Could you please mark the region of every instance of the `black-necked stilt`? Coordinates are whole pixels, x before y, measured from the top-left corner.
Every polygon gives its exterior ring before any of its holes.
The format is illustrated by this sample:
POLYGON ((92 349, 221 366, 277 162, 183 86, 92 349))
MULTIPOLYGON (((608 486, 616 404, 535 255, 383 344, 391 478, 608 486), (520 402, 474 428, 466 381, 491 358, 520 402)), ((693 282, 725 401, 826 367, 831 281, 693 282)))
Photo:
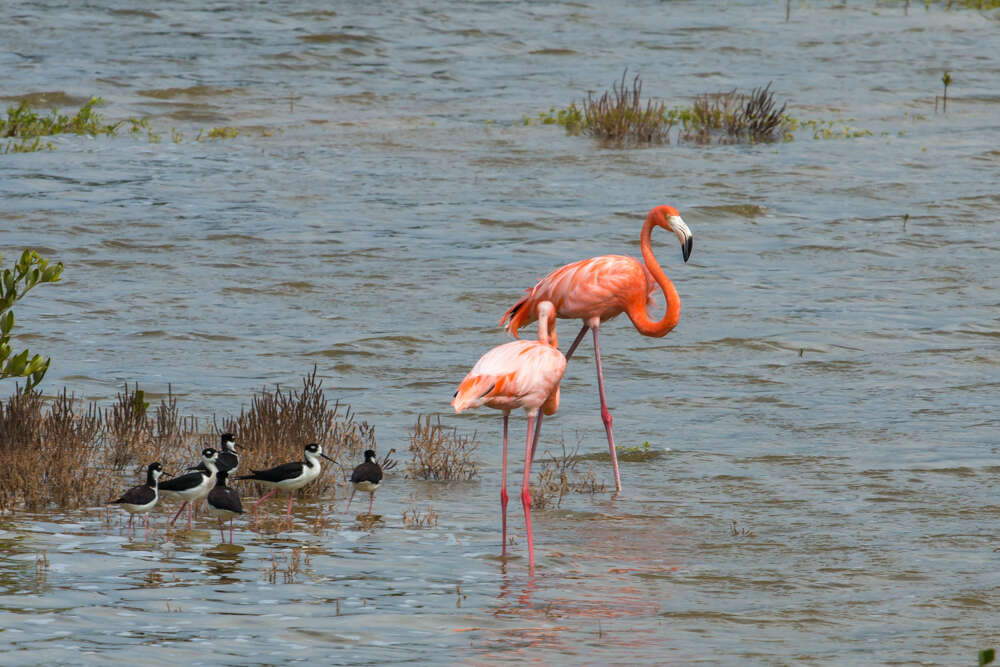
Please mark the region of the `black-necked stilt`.
POLYGON ((221 538, 224 542, 223 522, 228 519, 230 523, 230 544, 233 540, 233 530, 232 521, 235 516, 243 513, 240 497, 236 490, 225 485, 229 473, 219 469, 216 480, 216 485, 209 493, 206 500, 210 513, 217 518, 221 538))
MULTIPOLYGON (((220 437, 220 446, 218 458, 216 462, 217 471, 233 474, 237 471, 239 463, 239 455, 236 449, 237 445, 234 436, 230 433, 223 433, 220 437)), ((189 468, 189 470, 206 470, 205 464, 202 462, 195 467, 189 468)))
POLYGON ((359 490, 370 493, 370 499, 369 514, 371 514, 373 504, 374 494, 380 484, 383 477, 383 472, 382 468, 376 460, 376 455, 374 451, 369 449, 364 452, 365 462, 355 467, 352 473, 350 481, 354 487, 347 506, 348 511, 355 492, 359 490))
POLYGON ((164 474, 163 468, 159 462, 150 463, 147 469, 147 479, 145 484, 133 487, 128 490, 119 498, 111 502, 111 504, 119 504, 130 513, 129 528, 132 535, 134 514, 144 514, 144 524, 147 531, 149 526, 148 512, 155 507, 159 499, 158 484, 160 476, 164 474))
POLYGON ((195 502, 207 496, 214 486, 217 472, 216 462, 218 457, 218 452, 212 448, 205 448, 202 453, 202 459, 205 469, 189 473, 160 484, 160 491, 165 498, 184 501, 170 525, 173 526, 184 507, 190 505, 188 523, 189 528, 191 527, 193 508, 195 502))
POLYGON ((255 519, 258 505, 279 490, 290 492, 286 519, 290 521, 290 515, 294 491, 316 479, 321 471, 319 456, 332 462, 334 461, 322 453, 321 445, 313 442, 305 447, 304 454, 306 460, 302 462, 293 462, 282 464, 266 470, 255 470, 249 475, 240 476, 236 479, 248 479, 274 488, 255 502, 252 509, 255 519))

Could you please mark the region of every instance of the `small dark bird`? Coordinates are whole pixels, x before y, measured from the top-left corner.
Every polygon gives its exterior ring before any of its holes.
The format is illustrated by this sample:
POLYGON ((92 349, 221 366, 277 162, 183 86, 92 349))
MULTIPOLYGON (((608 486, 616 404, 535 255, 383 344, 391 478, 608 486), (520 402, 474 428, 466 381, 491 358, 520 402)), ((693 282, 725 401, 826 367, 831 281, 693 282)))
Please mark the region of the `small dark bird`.
MULTIPOLYGON (((232 433, 223 433, 220 437, 219 455, 216 462, 216 466, 219 472, 227 472, 231 474, 235 474, 239 465, 239 455, 236 449, 238 446, 232 433)), ((203 462, 194 467, 187 470, 207 470, 203 462)))
POLYGON ((191 528, 193 508, 195 502, 207 496, 215 484, 215 479, 217 472, 216 462, 218 457, 218 452, 212 448, 205 448, 202 453, 202 459, 205 469, 191 472, 168 481, 159 486, 164 498, 184 501, 171 523, 172 527, 185 507, 190 504, 188 518, 188 527, 191 528))
POLYGON ((350 481, 354 487, 346 510, 349 510, 355 492, 359 490, 370 493, 370 499, 369 514, 371 514, 375 492, 380 485, 383 475, 382 467, 376 460, 376 455, 374 451, 369 449, 364 452, 365 462, 354 468, 350 481))
POLYGON ((147 469, 147 479, 145 484, 133 487, 128 490, 119 498, 111 502, 111 504, 119 504, 130 513, 129 528, 131 537, 133 530, 134 514, 143 514, 145 528, 148 532, 149 523, 148 512, 155 507, 159 499, 158 483, 160 476, 164 474, 162 466, 159 462, 150 463, 147 469))
POLYGON ((258 505, 279 490, 290 492, 286 520, 291 521, 290 514, 295 490, 316 479, 320 474, 321 470, 320 457, 333 462, 329 457, 323 454, 321 446, 315 442, 306 446, 304 452, 305 461, 284 463, 266 470, 254 470, 251 474, 237 477, 237 479, 248 479, 274 488, 255 502, 252 508, 255 520, 258 505))
POLYGON ((242 505, 239 494, 235 489, 226 486, 226 480, 229 473, 221 469, 217 474, 215 487, 209 493, 206 500, 210 513, 217 518, 221 538, 224 544, 223 522, 228 519, 230 523, 230 543, 233 543, 233 518, 243 513, 242 505))

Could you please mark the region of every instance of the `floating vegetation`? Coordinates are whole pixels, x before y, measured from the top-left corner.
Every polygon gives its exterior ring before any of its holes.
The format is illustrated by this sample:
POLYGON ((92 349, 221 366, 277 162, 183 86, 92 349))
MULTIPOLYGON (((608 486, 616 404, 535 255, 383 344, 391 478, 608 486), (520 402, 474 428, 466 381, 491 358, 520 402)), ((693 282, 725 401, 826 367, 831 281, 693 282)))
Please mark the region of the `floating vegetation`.
POLYGON ((565 496, 572 492, 589 494, 604 493, 606 489, 605 484, 599 481, 591 465, 585 471, 578 469, 584 459, 578 455, 579 445, 571 452, 567 453, 565 442, 561 442, 561 454, 557 456, 546 451, 547 458, 542 461, 542 466, 538 474, 536 483, 531 485, 532 508, 543 509, 550 507, 559 507, 565 496))
POLYGON ((101 135, 115 136, 120 126, 129 122, 133 135, 146 128, 151 138, 156 136, 149 128, 148 120, 131 118, 113 123, 106 122, 102 115, 95 111, 95 107, 103 103, 102 98, 94 97, 85 103, 72 115, 63 114, 53 109, 46 115, 35 111, 27 99, 22 100, 19 105, 8 107, 6 118, 0 117, 0 139, 13 139, 0 147, 0 153, 19 153, 54 149, 54 145, 47 141, 43 142, 42 137, 65 134, 87 135, 96 137, 101 135))
POLYGON ((458 434, 457 428, 448 429, 441 424, 440 417, 433 421, 429 415, 425 417, 420 415, 410 434, 410 450, 411 458, 406 464, 405 476, 412 479, 437 480, 472 480, 478 473, 478 465, 472 456, 479 445, 475 433, 471 436, 458 434))
POLYGON ((200 141, 204 139, 208 140, 227 139, 231 139, 239 136, 240 132, 237 128, 231 127, 219 127, 209 129, 207 132, 202 129, 196 137, 195 141, 200 141))

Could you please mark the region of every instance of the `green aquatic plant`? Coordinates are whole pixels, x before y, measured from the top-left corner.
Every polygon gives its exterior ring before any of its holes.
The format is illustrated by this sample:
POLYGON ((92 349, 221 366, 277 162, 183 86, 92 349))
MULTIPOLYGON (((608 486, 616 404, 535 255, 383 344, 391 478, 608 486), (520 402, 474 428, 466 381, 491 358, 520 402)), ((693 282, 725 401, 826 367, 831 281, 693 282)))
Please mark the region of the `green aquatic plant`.
POLYGON ((978 663, 980 667, 993 663, 996 657, 996 650, 992 648, 988 649, 983 649, 978 652, 978 663))
POLYGON ((231 127, 218 127, 216 128, 212 128, 205 132, 204 130, 200 131, 195 140, 197 141, 201 141, 204 135, 204 138, 209 140, 224 139, 231 139, 239 136, 240 132, 237 128, 231 127))
POLYGON ((950 73, 951 72, 945 71, 942 76, 942 81, 944 89, 942 100, 942 110, 945 114, 947 110, 947 100, 948 86, 951 84, 952 80, 950 73))
POLYGON ((28 348, 14 355, 10 342, 15 319, 12 307, 32 289, 40 284, 59 282, 64 267, 61 262, 51 265, 34 250, 26 248, 12 268, 4 269, 0 283, 0 380, 10 378, 26 378, 24 392, 29 392, 40 383, 49 367, 52 358, 43 358, 37 354, 31 357, 28 348))
POLYGON ((147 118, 136 119, 131 117, 111 124, 94 108, 104 103, 101 97, 92 97, 71 115, 60 113, 54 109, 46 115, 35 110, 28 99, 24 99, 16 106, 8 107, 6 117, 0 117, 0 139, 12 139, 0 148, 0 154, 32 152, 45 149, 53 150, 55 146, 52 142, 42 141, 42 137, 64 134, 70 134, 95 136, 116 136, 121 125, 128 123, 130 127, 130 133, 136 135, 145 130, 149 143, 159 143, 159 137, 152 129, 147 118))

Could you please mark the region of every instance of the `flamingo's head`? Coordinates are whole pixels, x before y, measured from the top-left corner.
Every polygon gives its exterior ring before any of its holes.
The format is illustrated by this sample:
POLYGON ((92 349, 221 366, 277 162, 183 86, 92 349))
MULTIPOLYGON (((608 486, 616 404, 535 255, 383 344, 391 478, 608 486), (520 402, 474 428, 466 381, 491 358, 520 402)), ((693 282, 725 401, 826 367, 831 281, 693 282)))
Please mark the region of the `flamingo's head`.
POLYGON ((684 261, 687 262, 691 254, 693 246, 693 234, 681 217, 678 211, 674 207, 667 205, 663 205, 653 209, 652 213, 654 214, 658 225, 674 233, 680 241, 684 261))

